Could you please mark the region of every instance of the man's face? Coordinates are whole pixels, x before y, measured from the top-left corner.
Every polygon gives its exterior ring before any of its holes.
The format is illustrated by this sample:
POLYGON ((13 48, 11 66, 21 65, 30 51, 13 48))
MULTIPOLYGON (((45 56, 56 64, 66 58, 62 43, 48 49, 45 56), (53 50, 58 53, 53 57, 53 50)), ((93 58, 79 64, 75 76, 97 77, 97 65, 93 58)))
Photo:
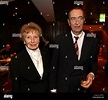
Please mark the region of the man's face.
POLYGON ((71 27, 72 31, 75 35, 79 35, 81 32, 83 28, 84 20, 85 20, 84 17, 83 11, 79 9, 73 9, 70 13, 68 21, 69 26, 71 27))

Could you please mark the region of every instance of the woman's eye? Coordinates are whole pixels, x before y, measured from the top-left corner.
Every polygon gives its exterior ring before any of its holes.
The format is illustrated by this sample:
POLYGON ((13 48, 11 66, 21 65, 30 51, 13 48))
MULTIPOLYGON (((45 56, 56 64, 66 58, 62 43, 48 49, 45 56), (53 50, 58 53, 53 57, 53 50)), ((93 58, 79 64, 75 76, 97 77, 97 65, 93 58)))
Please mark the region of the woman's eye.
POLYGON ((35 38, 38 38, 40 36, 35 36, 35 38))
POLYGON ((27 37, 25 38, 29 38, 31 37, 27 37))

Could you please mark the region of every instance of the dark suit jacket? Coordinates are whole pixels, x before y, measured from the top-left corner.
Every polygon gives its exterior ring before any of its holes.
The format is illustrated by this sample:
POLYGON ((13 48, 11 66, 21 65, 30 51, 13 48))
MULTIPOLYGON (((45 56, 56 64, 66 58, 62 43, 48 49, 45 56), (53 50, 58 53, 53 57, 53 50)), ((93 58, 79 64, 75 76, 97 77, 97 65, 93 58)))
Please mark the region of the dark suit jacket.
POLYGON ((80 81, 81 81, 81 77, 84 73, 86 75, 90 72, 94 72, 92 73, 96 74, 98 67, 98 57, 97 59, 98 53, 98 48, 97 39, 89 35, 85 34, 85 35, 82 47, 81 56, 80 60, 78 62, 74 46, 73 41, 71 34, 72 33, 66 33, 64 34, 60 34, 60 35, 56 37, 55 41, 53 54, 51 66, 50 81, 50 89, 57 89, 58 92, 76 92, 81 90, 80 81))
POLYGON ((24 93, 27 92, 49 92, 49 73, 50 65, 50 61, 49 52, 48 54, 47 50, 42 50, 41 48, 41 54, 42 56, 44 71, 42 80, 41 78, 31 59, 27 51, 26 50, 25 48, 24 50, 23 50, 12 58, 11 62, 10 66, 11 64, 10 68, 12 81, 12 92, 21 92, 19 93, 24 92, 24 93))

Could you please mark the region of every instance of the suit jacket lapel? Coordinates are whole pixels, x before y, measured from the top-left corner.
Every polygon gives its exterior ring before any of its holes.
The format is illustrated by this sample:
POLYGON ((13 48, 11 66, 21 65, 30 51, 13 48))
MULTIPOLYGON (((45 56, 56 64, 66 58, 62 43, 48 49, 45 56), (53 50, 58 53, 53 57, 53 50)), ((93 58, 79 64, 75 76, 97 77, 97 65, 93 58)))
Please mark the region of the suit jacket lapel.
POLYGON ((50 55, 47 55, 47 52, 42 49, 40 49, 42 58, 43 63, 43 67, 44 71, 43 74, 43 78, 44 80, 45 76, 47 76, 49 69, 49 63, 50 63, 49 59, 46 58, 50 55))
POLYGON ((86 57, 86 53, 87 55, 89 48, 88 50, 90 42, 90 40, 88 36, 87 38, 87 34, 85 34, 84 39, 82 46, 81 54, 80 61, 81 61, 86 57))
MULTIPOLYGON (((43 72, 44 70, 43 74, 43 78, 45 78, 45 75, 46 77, 49 69, 48 70, 49 65, 48 67, 49 63, 48 65, 49 61, 48 60, 50 59, 47 59, 47 55, 48 56, 46 52, 42 49, 40 49, 43 63, 43 70, 44 68, 43 72)), ((26 62, 27 66, 29 66, 33 67, 34 70, 32 71, 36 74, 34 75, 38 74, 40 76, 36 68, 35 67, 35 66, 32 61, 29 55, 26 50, 25 48, 26 53, 25 51, 24 53, 24 57, 25 59, 28 58, 28 61, 26 62)))
POLYGON ((74 71, 74 69, 73 66, 75 66, 78 61, 78 59, 77 59, 77 55, 76 55, 75 47, 74 47, 73 39, 72 39, 72 36, 70 32, 69 33, 64 34, 65 36, 64 36, 64 41, 62 43, 63 46, 65 46, 65 49, 63 49, 64 53, 67 54, 65 56, 70 57, 66 60, 67 62, 66 63, 68 63, 69 65, 68 65, 68 68, 67 67, 65 69, 70 76, 72 72, 74 71), (70 63, 70 64, 69 63, 70 63))
POLYGON ((69 50, 71 50, 69 52, 72 57, 70 57, 74 59, 71 61, 77 62, 75 61, 79 61, 78 60, 75 49, 72 37, 71 32, 68 36, 67 40, 66 40, 68 44, 67 46, 69 46, 69 50))
POLYGON ((25 48, 25 52, 22 54, 24 54, 24 58, 26 62, 26 65, 29 66, 33 67, 34 69, 34 71, 38 72, 36 68, 35 67, 35 66, 30 57, 27 51, 26 50, 25 48), (27 58, 27 62, 26 60, 27 58))

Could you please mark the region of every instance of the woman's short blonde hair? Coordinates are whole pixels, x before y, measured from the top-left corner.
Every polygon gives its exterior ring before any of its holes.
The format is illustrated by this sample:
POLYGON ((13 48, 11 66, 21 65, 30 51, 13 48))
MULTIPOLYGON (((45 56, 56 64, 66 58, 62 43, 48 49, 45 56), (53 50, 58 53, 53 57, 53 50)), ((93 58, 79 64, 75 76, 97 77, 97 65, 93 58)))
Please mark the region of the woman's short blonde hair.
POLYGON ((23 25, 20 30, 21 38, 23 41, 23 37, 25 33, 27 34, 32 31, 36 31, 35 30, 37 31, 38 29, 40 38, 42 35, 42 31, 41 27, 37 24, 33 22, 29 22, 29 23, 23 25))

